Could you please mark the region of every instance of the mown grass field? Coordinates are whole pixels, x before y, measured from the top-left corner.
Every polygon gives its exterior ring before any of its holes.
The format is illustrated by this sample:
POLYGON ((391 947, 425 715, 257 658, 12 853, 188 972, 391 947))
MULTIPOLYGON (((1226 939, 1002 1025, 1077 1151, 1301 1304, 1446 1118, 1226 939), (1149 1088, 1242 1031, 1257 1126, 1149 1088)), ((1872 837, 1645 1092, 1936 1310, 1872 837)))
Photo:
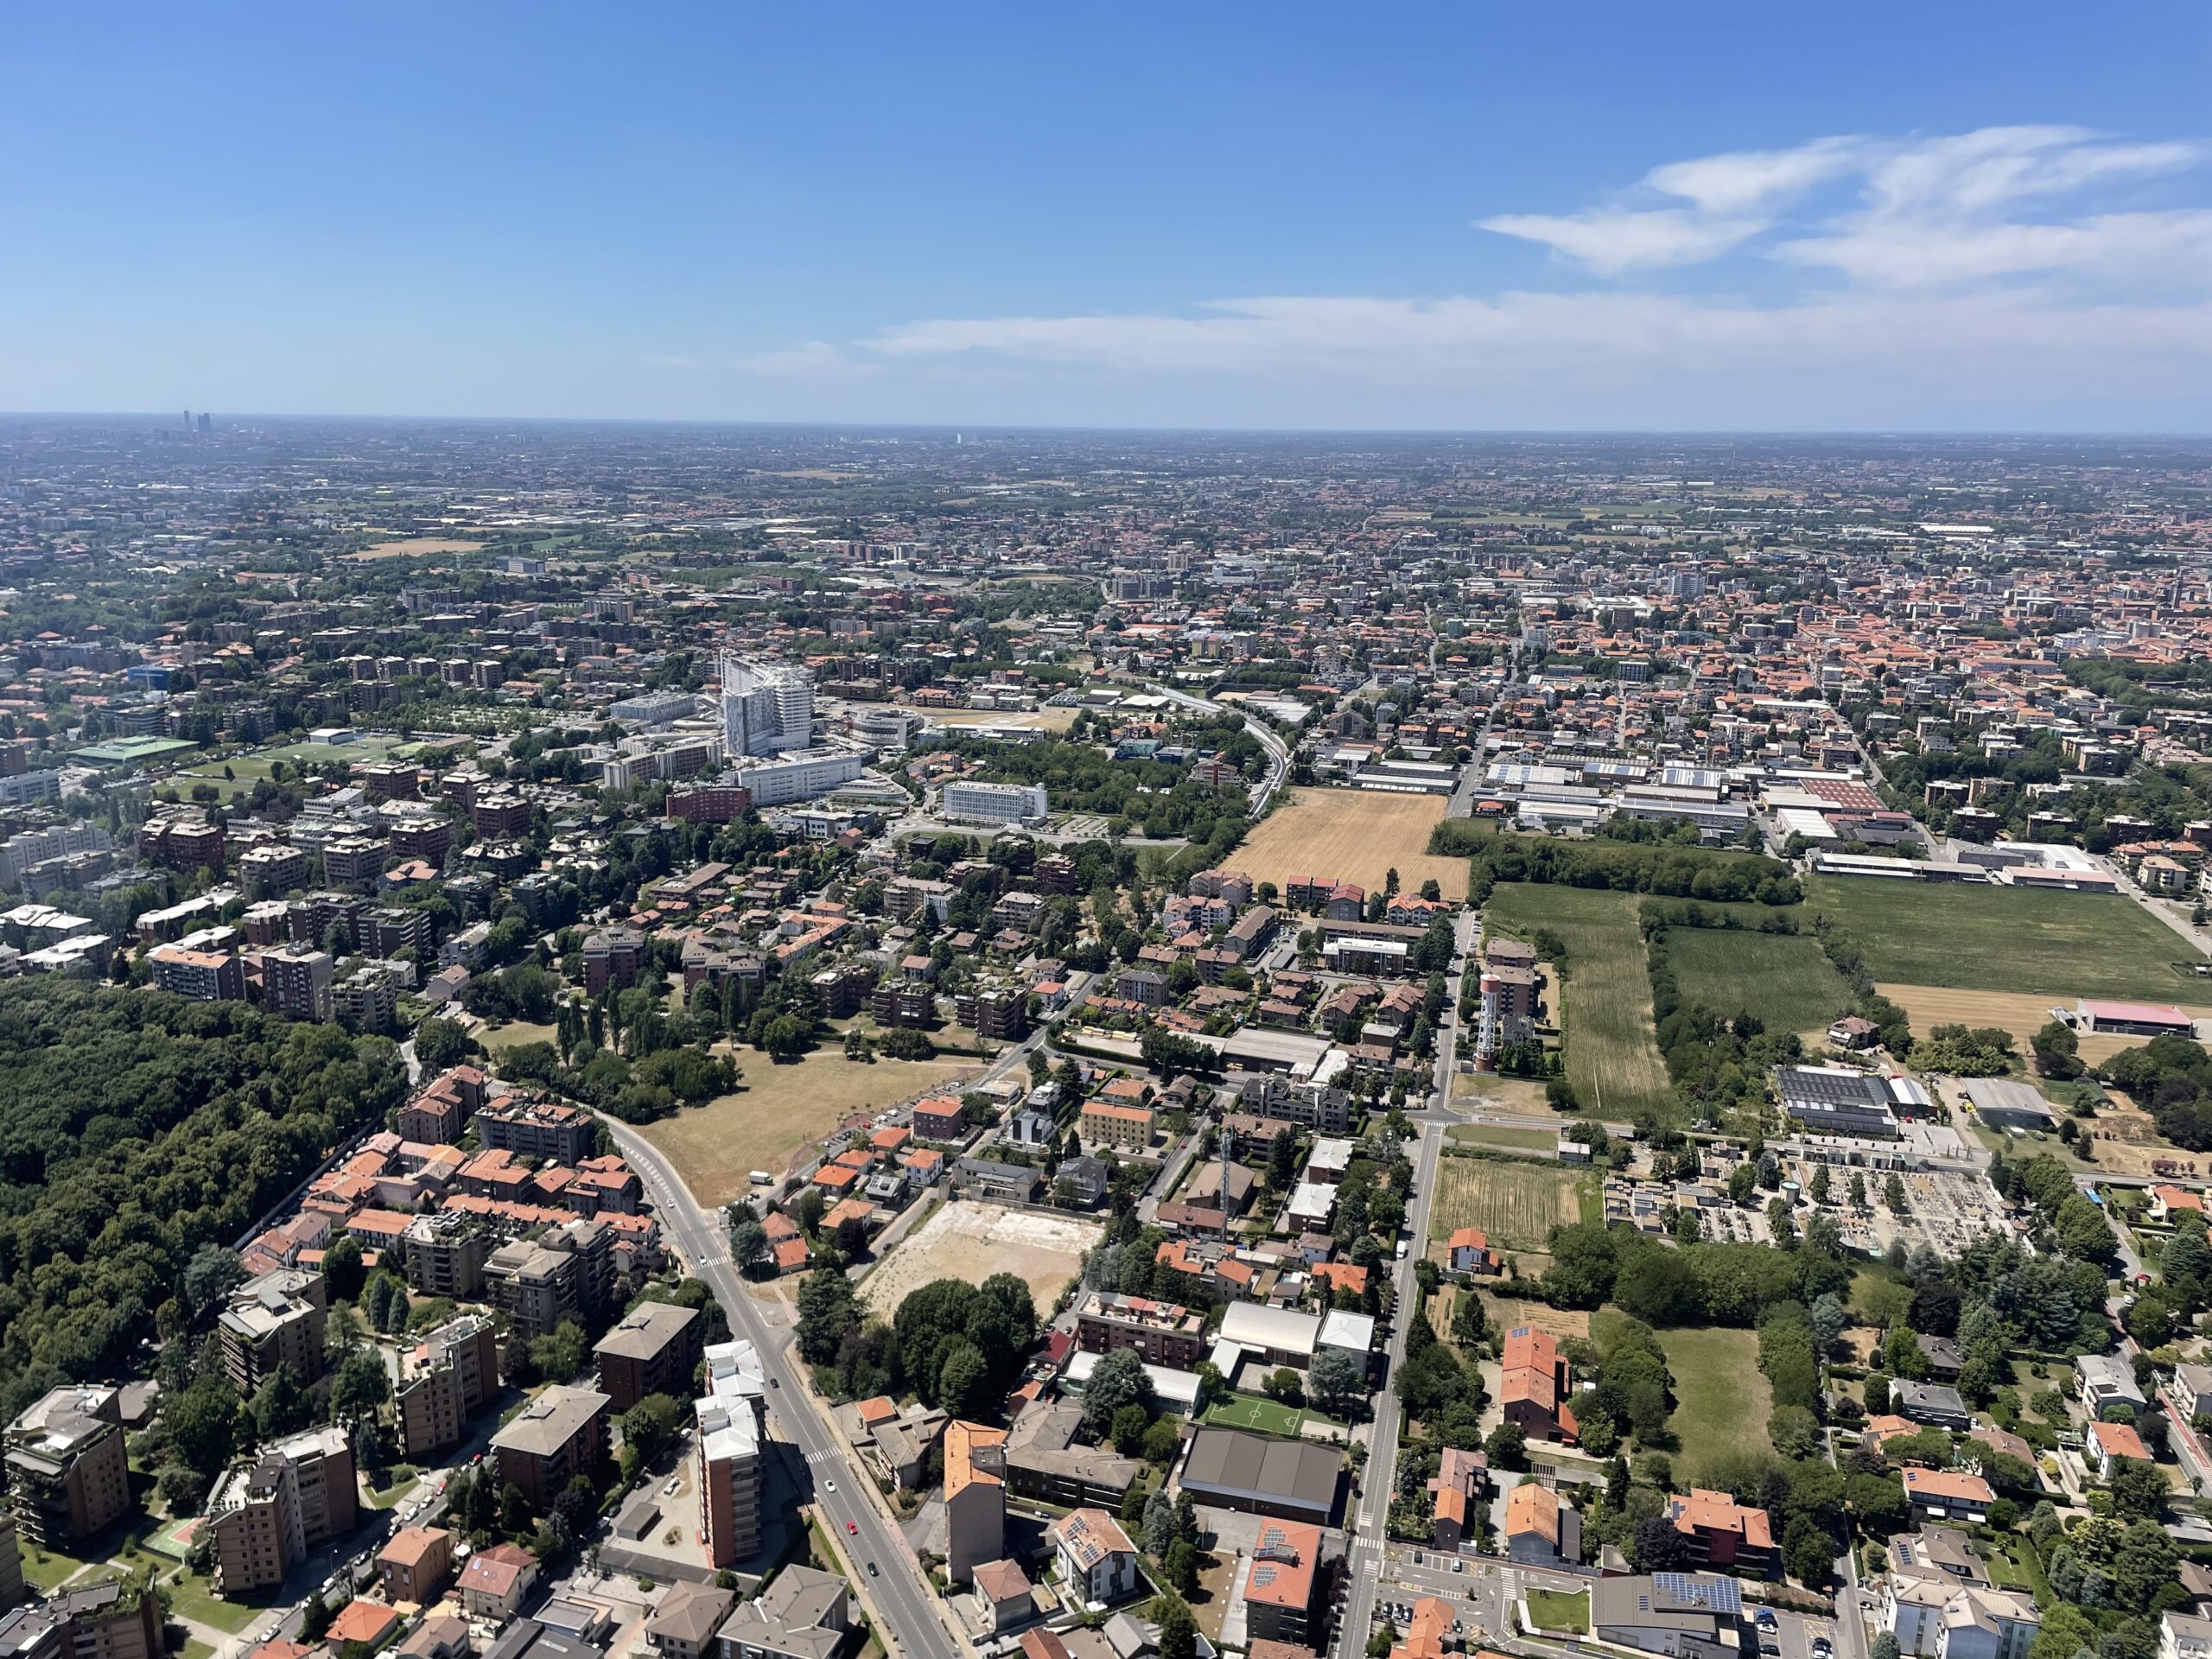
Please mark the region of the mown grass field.
POLYGON ((1808 910, 1834 917, 1860 950, 1873 980, 1909 985, 2069 997, 2085 996, 2172 1001, 2192 988, 2171 965, 2189 954, 2180 938, 2126 897, 1974 885, 1815 876, 1809 880, 1808 910))
POLYGON ((1443 1241, 1461 1226, 1483 1229, 1496 1249, 1516 1252, 1542 1250, 1554 1225, 1570 1224, 1581 1218, 1578 1178, 1573 1173, 1558 1166, 1451 1155, 1439 1160, 1436 1194, 1430 1211, 1431 1238, 1443 1241))
POLYGON ((1771 1449, 1765 1428, 1772 1402, 1768 1382, 1758 1365, 1758 1337, 1752 1330, 1716 1327, 1669 1329, 1658 1333, 1673 1378, 1676 1405, 1671 1423, 1681 1444, 1675 1464, 1683 1475, 1694 1478, 1716 1458, 1745 1451, 1771 1449))
POLYGON ((1807 935, 1772 935, 1735 930, 1676 928, 1666 934, 1667 951, 1684 1000, 1702 1003, 1726 1018, 1747 1011, 1771 1031, 1801 1032, 1825 1027, 1851 1008, 1851 991, 1824 956, 1817 940, 1807 935))
POLYGON ((1586 1109, 1617 1120, 1646 1109, 1666 1115, 1675 1110, 1666 1071, 1653 1039, 1651 1002, 1644 948, 1637 922, 1638 893, 1554 885, 1513 883, 1496 887, 1484 910, 1485 927, 1531 942, 1538 929, 1549 928, 1565 943, 1570 958, 1566 982, 1554 982, 1548 994, 1564 1019, 1567 1072, 1586 1109))

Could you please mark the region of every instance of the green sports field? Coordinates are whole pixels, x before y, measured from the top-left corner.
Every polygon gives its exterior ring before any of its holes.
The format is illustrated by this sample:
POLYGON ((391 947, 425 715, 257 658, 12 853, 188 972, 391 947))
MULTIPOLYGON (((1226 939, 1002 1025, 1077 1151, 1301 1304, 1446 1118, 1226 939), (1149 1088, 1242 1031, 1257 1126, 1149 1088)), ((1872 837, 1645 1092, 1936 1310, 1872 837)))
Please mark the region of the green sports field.
POLYGON ((1668 953, 1683 1000, 1702 1004, 1726 1017, 1749 1011, 1770 1031, 1802 1032, 1827 1025, 1851 1009, 1851 992, 1812 937, 1677 927, 1667 933, 1668 953))
POLYGON ((1637 916, 1640 894, 1555 885, 1510 883, 1497 886, 1484 908, 1484 926, 1516 938, 1533 941, 1537 930, 1549 928, 1566 944, 1570 959, 1567 980, 1548 992, 1555 1013, 1563 1010, 1567 1076, 1586 1108, 1618 1120, 1647 1109, 1669 1116, 1676 1111, 1665 1069, 1653 1039, 1649 983, 1637 916))
POLYGON ((2171 965, 2190 954, 2178 937, 2125 896, 1963 884, 1815 876, 1810 879, 1807 910, 1834 917, 1862 954, 1874 981, 1946 988, 2171 1001, 2191 987, 2171 965))

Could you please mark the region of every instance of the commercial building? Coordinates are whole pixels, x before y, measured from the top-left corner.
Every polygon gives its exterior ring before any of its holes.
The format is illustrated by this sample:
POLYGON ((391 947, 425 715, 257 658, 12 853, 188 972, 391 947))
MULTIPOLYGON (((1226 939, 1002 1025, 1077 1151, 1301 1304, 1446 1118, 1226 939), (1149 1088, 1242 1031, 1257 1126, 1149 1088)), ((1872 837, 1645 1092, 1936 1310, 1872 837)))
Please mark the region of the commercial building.
POLYGON ((577 1475, 596 1478, 607 1458, 609 1443, 609 1402, 606 1395, 594 1389, 556 1385, 545 1389, 490 1440, 499 1483, 516 1486, 534 1511, 543 1512, 577 1475))
POLYGON ((1590 1627, 1592 1635, 1605 1643, 1677 1659, 1735 1659, 1751 1646, 1745 1624, 1739 1586, 1734 1579, 1720 1576, 1668 1573, 1599 1579, 1591 1586, 1590 1627))
POLYGON ((2096 1033, 2122 1033, 2145 1036, 2173 1035, 2192 1039, 2196 1034, 2194 1019, 2178 1007, 2111 1001, 2082 999, 2077 1002, 2077 1020, 2081 1031, 2096 1033))
POLYGON ((998 824, 1040 823, 1047 817, 1047 792, 1042 785, 985 783, 957 780, 946 783, 942 789, 942 812, 948 820, 998 824))
POLYGON ((1878 1074, 1837 1067, 1784 1066, 1777 1069, 1776 1082, 1783 1108, 1804 1133, 1840 1136, 1896 1138, 1899 1133, 1895 1110, 1897 1099, 1888 1079, 1878 1074))
POLYGON ((607 1395, 616 1414, 625 1412, 651 1394, 679 1396, 689 1388, 694 1370, 702 1355, 704 1323, 696 1309, 648 1300, 639 1305, 604 1334, 594 1345, 600 1389, 607 1395))
POLYGON ((5 1436, 10 1509, 23 1539, 35 1548, 64 1552, 119 1519, 130 1508, 129 1475, 118 1390, 101 1385, 72 1385, 53 1389, 34 1402, 10 1425, 5 1436))
POLYGON ((701 1507, 700 1528, 709 1563, 720 1570, 760 1552, 766 1386, 764 1368, 751 1341, 738 1340, 709 1346, 704 1351, 708 1394, 695 1402, 698 1436, 698 1486, 701 1507))
POLYGON ((1185 1458, 1180 1485, 1198 1502, 1244 1512, 1327 1526, 1336 1511, 1342 1459, 1336 1449, 1309 1441, 1282 1440, 1236 1429, 1203 1426, 1192 1435, 1185 1458))
POLYGON ((770 807, 813 798, 858 779, 863 768, 861 756, 828 750, 797 754, 785 760, 741 767, 735 774, 735 784, 747 791, 755 807, 770 807))
POLYGON ((725 654, 721 661, 721 705, 725 745, 730 755, 766 755, 810 748, 813 732, 813 683, 811 673, 802 666, 725 654))

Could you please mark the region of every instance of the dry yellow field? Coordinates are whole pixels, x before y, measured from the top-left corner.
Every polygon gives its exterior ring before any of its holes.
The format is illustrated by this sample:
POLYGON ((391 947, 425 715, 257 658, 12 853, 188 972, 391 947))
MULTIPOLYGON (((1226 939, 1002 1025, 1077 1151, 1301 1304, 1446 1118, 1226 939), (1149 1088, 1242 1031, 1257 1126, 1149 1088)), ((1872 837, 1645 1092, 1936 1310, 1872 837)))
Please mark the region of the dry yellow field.
MULTIPOLYGON (((1999 1027, 2011 1033, 2023 1058, 2027 1054, 2032 1034, 2050 1020, 2053 1007, 2070 1006, 2072 999, 2046 995, 1943 988, 1886 982, 1876 988, 1907 1011, 1916 1039, 1925 1039, 1936 1025, 1958 1023, 1974 1027, 1999 1027)), ((2086 1033, 2080 1038, 2079 1056, 2087 1064, 2098 1065, 2126 1048, 2139 1046, 2146 1039, 2122 1033, 2086 1033)), ((2212 1007, 2177 1004, 2196 1018, 2212 1017, 2212 1007)))
POLYGON ((777 1065, 755 1051, 740 1051, 744 1087, 739 1091, 645 1126, 640 1131, 670 1158, 697 1201, 707 1207, 724 1204, 748 1190, 752 1169, 784 1173, 804 1147, 827 1135, 847 1116, 880 1110, 946 1086, 976 1067, 972 1062, 880 1060, 874 1065, 847 1061, 838 1048, 824 1046, 792 1065, 777 1065))
POLYGON ((1417 893, 1425 881, 1435 879, 1445 899, 1465 899, 1470 865, 1465 858, 1432 856, 1425 851, 1433 827, 1444 817, 1447 804, 1442 797, 1403 795, 1352 790, 1303 788, 1292 791, 1291 803, 1259 824, 1227 862, 1231 867, 1281 887, 1294 874, 1331 878, 1379 891, 1390 868, 1397 869, 1402 891, 1417 893))

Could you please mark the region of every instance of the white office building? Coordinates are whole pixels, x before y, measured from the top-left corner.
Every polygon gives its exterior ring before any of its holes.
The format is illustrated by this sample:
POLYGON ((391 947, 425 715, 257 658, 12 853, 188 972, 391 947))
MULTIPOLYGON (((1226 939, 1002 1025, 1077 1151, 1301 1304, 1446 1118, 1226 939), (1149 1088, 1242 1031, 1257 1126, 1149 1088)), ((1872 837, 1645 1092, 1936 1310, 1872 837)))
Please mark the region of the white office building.
POLYGON ((734 782, 752 791, 753 806, 762 809, 817 798, 859 778, 863 763, 858 755, 821 751, 738 769, 734 782))
POLYGON ((944 816, 949 820, 1001 824, 1040 821, 1047 815, 1047 794, 1044 786, 955 781, 944 785, 942 794, 944 816))
POLYGON ((811 674, 802 666, 760 661, 725 654, 721 665, 724 732, 728 753, 733 755, 766 755, 809 748, 813 736, 813 685, 811 674))

